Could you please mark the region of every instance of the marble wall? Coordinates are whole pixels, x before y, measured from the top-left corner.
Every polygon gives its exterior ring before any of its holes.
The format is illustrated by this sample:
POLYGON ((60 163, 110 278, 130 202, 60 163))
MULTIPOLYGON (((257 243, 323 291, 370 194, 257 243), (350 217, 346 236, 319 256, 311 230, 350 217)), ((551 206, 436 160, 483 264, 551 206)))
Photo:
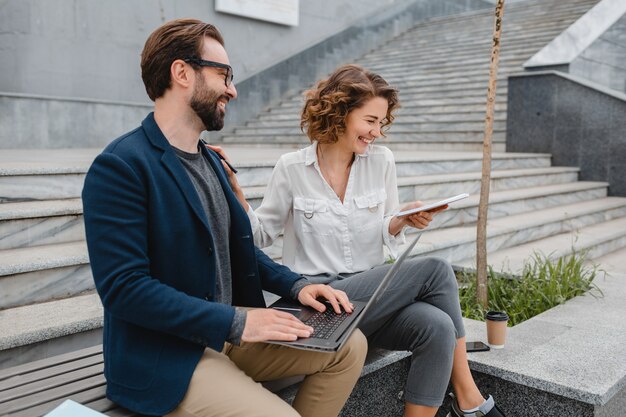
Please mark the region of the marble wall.
POLYGON ((508 79, 509 87, 506 146, 508 152, 530 152, 551 153, 554 166, 580 166, 580 180, 609 182, 609 195, 626 196, 626 102, 626 95, 607 89, 574 76, 557 72, 540 72, 513 76, 508 79))
POLYGON ((618 91, 626 92, 626 3, 622 0, 602 0, 532 57, 524 65, 525 70, 553 70, 565 72, 578 76, 618 91))
POLYGON ((622 92, 626 92, 626 13, 573 61, 569 64, 569 73, 574 74, 622 92))

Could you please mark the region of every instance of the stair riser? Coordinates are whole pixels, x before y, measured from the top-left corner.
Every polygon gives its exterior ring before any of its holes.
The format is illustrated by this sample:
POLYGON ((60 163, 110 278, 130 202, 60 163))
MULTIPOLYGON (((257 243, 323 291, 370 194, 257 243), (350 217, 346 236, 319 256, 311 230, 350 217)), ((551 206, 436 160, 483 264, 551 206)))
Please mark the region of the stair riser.
MULTIPOLYGON (((422 98, 414 101, 408 100, 403 101, 402 104, 404 108, 412 108, 418 106, 432 106, 455 105, 465 104, 469 105, 478 104, 484 104, 486 101, 486 89, 483 94, 479 94, 475 96, 451 97, 432 98, 434 94, 430 97, 422 98)), ((292 113, 299 112, 302 108, 303 102, 294 101, 292 102, 282 102, 276 109, 276 111, 283 110, 287 110, 292 113)), ((502 94, 498 89, 497 94, 497 101, 506 102, 506 94, 502 94)))
MULTIPOLYGON (((400 160, 396 160, 396 171, 398 177, 404 177, 426 175, 446 174, 468 172, 480 172, 482 167, 482 159, 477 159, 438 161, 429 161, 407 162, 400 160)), ((550 166, 550 156, 539 156, 534 157, 504 158, 492 158, 492 170, 522 169, 527 168, 544 168, 550 166)), ((397 154, 395 158, 400 158, 397 154)))
MULTIPOLYGON (((395 116, 399 118, 412 115, 416 116, 429 115, 435 115, 443 113, 451 114, 471 112, 479 112, 484 113, 485 109, 485 103, 480 104, 466 105, 461 106, 453 104, 449 105, 421 106, 419 104, 410 106, 408 103, 404 103, 395 116)), ((259 120, 267 121, 280 120, 291 120, 298 124, 300 120, 299 112, 292 110, 288 111, 277 107, 269 110, 259 116, 259 120)), ((499 112, 506 113, 507 107, 505 102, 496 102, 495 107, 496 114, 499 112)))
MULTIPOLYGON (((599 213, 586 214, 569 219, 501 234, 495 236, 491 234, 487 240, 487 252, 491 253, 503 249, 509 248, 562 233, 572 233, 572 246, 575 240, 575 231, 583 227, 597 224, 626 215, 626 209, 621 208, 599 213)), ((465 261, 469 259, 475 259, 476 249, 476 242, 473 240, 460 244, 439 249, 432 249, 432 246, 425 246, 413 252, 411 256, 437 256, 448 260, 453 263, 465 261)), ((607 241, 589 248, 589 256, 593 259, 620 248, 626 246, 626 230, 623 237, 607 241)), ((559 251, 559 255, 569 254, 572 250, 571 246, 567 248, 553 248, 559 251)), ((496 271, 509 269, 508 265, 498 265, 492 264, 496 271)))
MULTIPOLYGON (((505 217, 511 215, 563 205, 575 203, 579 201, 586 201, 595 198, 605 197, 607 193, 606 187, 562 194, 558 194, 528 198, 521 200, 498 202, 489 202, 488 218, 493 219, 505 217)), ((478 215, 478 205, 461 208, 457 208, 453 205, 448 209, 438 214, 433 221, 432 228, 442 228, 468 225, 476 222, 478 215)))
POLYGON ((245 192, 245 187, 264 186, 268 184, 274 167, 272 165, 267 167, 253 167, 240 169, 237 174, 237 179, 240 184, 244 189, 245 192))
POLYGON ((626 235, 617 238, 612 240, 606 241, 600 244, 587 248, 589 258, 592 259, 600 258, 602 256, 613 252, 626 247, 626 235))
MULTIPOLYGON (((489 73, 489 58, 487 54, 487 58, 481 62, 470 65, 460 65, 465 63, 457 63, 447 66, 438 65, 419 69, 419 79, 438 79, 444 77, 458 77, 468 74, 489 73)), ((380 70, 373 66, 367 66, 372 72, 380 72, 382 76, 388 79, 392 79, 398 77, 406 76, 407 73, 406 68, 391 68, 381 67, 380 70)), ((516 71, 520 71, 522 62, 501 62, 499 69, 499 73, 506 74, 516 71)))
MULTIPOLYGON (((457 132, 461 133, 483 129, 485 124, 484 115, 471 122, 454 122, 436 123, 426 122, 410 124, 404 121, 394 124, 391 128, 391 132, 412 131, 417 132, 424 131, 436 133, 439 131, 444 132, 457 132)), ((299 127, 287 126, 269 126, 267 127, 257 127, 237 128, 234 133, 244 135, 301 135, 302 133, 299 127)), ((503 131, 506 127, 506 121, 500 120, 496 120, 493 124, 493 129, 497 131, 503 131)))
MULTIPOLYGON (((448 99, 453 98, 476 97, 477 96, 486 97, 487 92, 488 80, 472 83, 461 83, 454 85, 442 84, 429 86, 419 85, 407 87, 398 87, 400 93, 399 98, 401 103, 432 98, 433 97, 444 98, 448 99)), ((301 107, 304 103, 302 97, 294 97, 293 99, 283 101, 284 106, 288 104, 294 106, 301 107)), ((506 83, 498 84, 498 94, 506 96, 508 91, 506 83)))
MULTIPOLYGON (((398 118, 392 126, 392 130, 396 126, 401 126, 410 124, 429 123, 448 123, 471 122, 475 122, 479 120, 484 124, 485 112, 472 112, 474 113, 456 114, 443 113, 435 114, 400 114, 396 115, 398 118)), ((290 119, 278 119, 272 120, 264 119, 248 122, 246 128, 272 128, 276 127, 285 128, 292 128, 297 125, 299 130, 300 117, 295 115, 290 119)), ((496 122, 506 123, 506 112, 498 112, 493 116, 496 122)))
POLYGON ((81 264, 57 268, 9 275, 0 278, 0 286, 4 289, 0 294, 0 309, 8 308, 72 296, 94 288, 94 284, 89 264, 81 264))
POLYGON ((0 250, 34 246, 39 245, 70 242, 84 240, 85 233, 82 215, 73 215, 71 216, 61 216, 12 220, 0 222, 0 250))
MULTIPOLYGON (((435 133, 431 132, 415 133, 401 133, 399 132, 389 133, 385 139, 381 139, 379 143, 392 149, 414 149, 413 145, 418 145, 415 149, 426 149, 424 146, 420 147, 419 144, 428 144, 428 149, 439 150, 441 151, 455 149, 464 150, 481 150, 485 133, 479 130, 474 132, 458 132, 435 133), (456 145, 466 143, 473 145, 479 145, 466 148, 456 146, 456 145), (402 145, 407 144, 410 146, 405 148, 394 148, 394 146, 402 145), (432 148, 432 143, 438 143, 439 147, 432 148)), ((233 143, 250 145, 253 144, 277 146, 288 144, 292 146, 297 145, 301 148, 307 146, 311 143, 303 133, 299 135, 272 135, 224 136, 222 139, 223 143, 233 143)), ((504 131, 494 131, 491 137, 491 140, 503 146, 505 145, 505 135, 504 131)), ((493 148, 491 148, 495 152, 502 152, 493 148)))
MULTIPOLYGON (((387 143, 384 145, 394 151, 410 150, 433 151, 476 152, 482 151, 482 144, 476 141, 472 142, 460 142, 452 143, 427 141, 429 142, 397 143, 387 143)), ((240 139, 237 143, 252 147, 278 147, 295 150, 301 149, 309 144, 302 141, 274 142, 246 142, 240 139)), ((492 152, 505 152, 505 143, 493 143, 492 152)), ((230 139, 223 141, 228 145, 230 139)))
POLYGON ((62 175, 32 175, 0 176, 0 202, 42 200, 73 198, 80 197, 84 180, 84 174, 66 174, 62 175))
MULTIPOLYGON (((436 183, 413 185, 403 185, 398 187, 401 201, 408 201, 432 199, 463 193, 476 194, 480 193, 480 179, 454 182, 436 183)), ((546 174, 533 176, 502 178, 491 179, 491 192, 544 185, 576 182, 578 176, 576 172, 573 173, 546 174)))

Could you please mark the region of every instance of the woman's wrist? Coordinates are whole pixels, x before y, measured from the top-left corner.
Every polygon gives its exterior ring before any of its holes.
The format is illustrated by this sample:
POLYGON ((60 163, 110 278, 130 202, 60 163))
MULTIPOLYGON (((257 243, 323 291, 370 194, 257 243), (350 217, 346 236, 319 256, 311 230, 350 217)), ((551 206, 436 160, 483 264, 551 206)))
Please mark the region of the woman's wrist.
POLYGON ((397 235, 401 232, 404 227, 404 223, 400 218, 393 216, 389 223, 389 234, 393 236, 397 235))

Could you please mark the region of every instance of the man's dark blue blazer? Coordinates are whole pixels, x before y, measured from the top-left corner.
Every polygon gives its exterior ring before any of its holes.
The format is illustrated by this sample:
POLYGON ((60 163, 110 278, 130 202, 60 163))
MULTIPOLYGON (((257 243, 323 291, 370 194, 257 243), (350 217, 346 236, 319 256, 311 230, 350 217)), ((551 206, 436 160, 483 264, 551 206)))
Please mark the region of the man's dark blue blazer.
MULTIPOLYGON (((161 415, 172 411, 185 395, 191 376, 206 346, 220 352, 229 333, 235 307, 213 302, 216 287, 215 250, 213 236, 195 188, 175 153, 150 114, 137 129, 115 140, 96 158, 87 175, 82 196, 88 248, 95 283, 104 307, 103 345, 108 396, 112 401, 141 414, 161 415)), ((230 247, 232 270, 233 305, 264 307, 262 288, 287 297, 292 286, 300 276, 275 263, 254 246, 249 220, 230 187, 221 163, 214 152, 202 149, 217 174, 229 205, 231 218, 230 247)))

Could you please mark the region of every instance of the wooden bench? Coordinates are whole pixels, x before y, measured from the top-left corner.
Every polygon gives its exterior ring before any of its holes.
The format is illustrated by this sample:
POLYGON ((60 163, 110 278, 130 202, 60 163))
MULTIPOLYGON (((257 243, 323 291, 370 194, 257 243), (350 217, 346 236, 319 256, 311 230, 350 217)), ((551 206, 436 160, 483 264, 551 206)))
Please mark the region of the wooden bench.
POLYGON ((71 399, 92 409, 104 413, 111 417, 127 417, 139 415, 116 405, 105 397, 106 383, 103 373, 103 364, 102 345, 92 347, 29 363, 0 371, 0 417, 39 417, 48 413, 67 399, 71 399))
MULTIPOLYGON (((112 417, 140 417, 142 415, 120 407, 106 398, 106 382, 103 372, 103 364, 102 345, 88 348, 17 366, 0 371, 0 417, 40 417, 51 411, 65 401, 69 399, 112 417)), ((298 384, 303 379, 302 375, 261 383, 269 390, 276 393, 289 402, 295 394, 286 390, 284 396, 280 391, 298 384)))
MULTIPOLYGON (((48 413, 65 401, 69 399, 112 417, 141 417, 141 415, 120 407, 106 398, 106 381, 103 374, 103 365, 102 344, 92 347, 17 366, 0 371, 0 417, 40 417, 48 413)), ((372 349, 368 355, 362 376, 342 412, 343 417, 363 416, 363 409, 376 415, 383 415, 395 407, 398 415, 402 413, 402 402, 398 400, 398 392, 402 391, 408 368, 410 355, 405 352, 389 352, 382 349, 372 349), (384 385, 376 374, 381 371, 383 376, 387 374, 384 385)), ((302 377, 299 376, 261 383, 267 388, 288 402, 293 400, 302 377)))

